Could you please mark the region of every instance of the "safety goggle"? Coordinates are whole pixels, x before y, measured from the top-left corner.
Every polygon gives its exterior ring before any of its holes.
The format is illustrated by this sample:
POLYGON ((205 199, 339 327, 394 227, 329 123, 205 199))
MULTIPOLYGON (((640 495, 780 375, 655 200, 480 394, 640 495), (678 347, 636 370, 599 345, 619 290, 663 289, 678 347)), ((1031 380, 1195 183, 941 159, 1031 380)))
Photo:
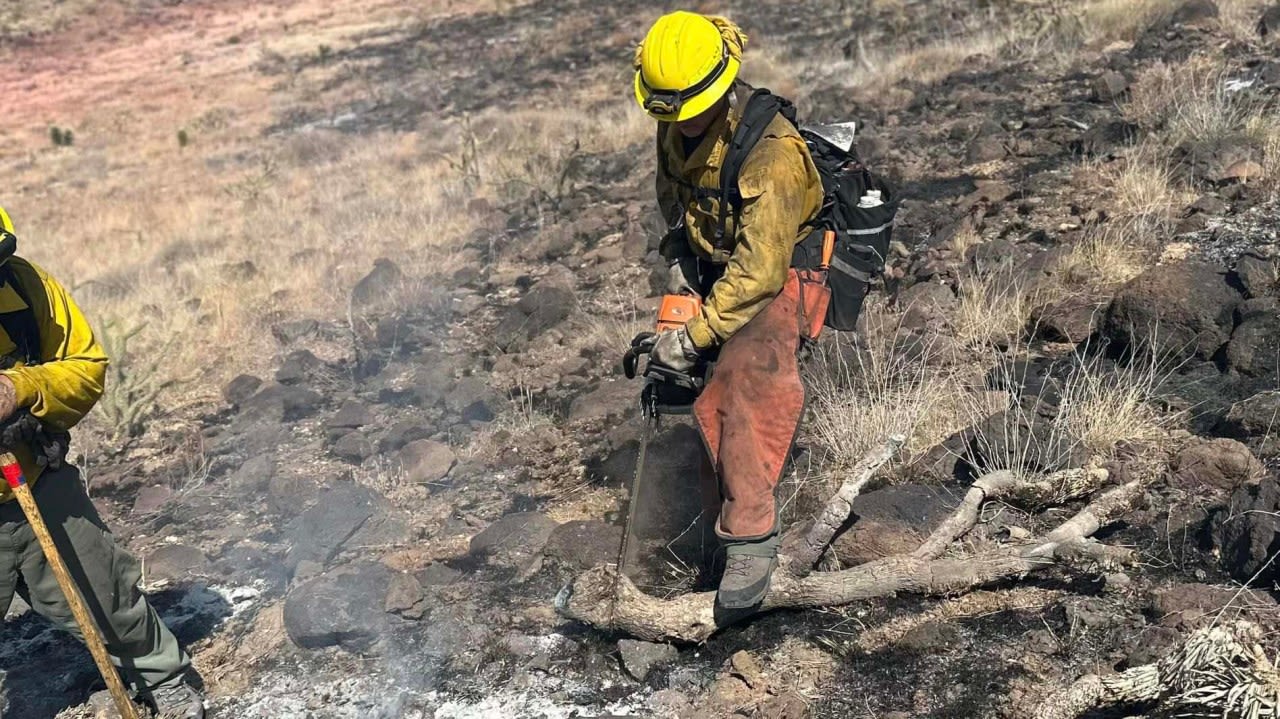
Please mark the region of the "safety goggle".
POLYGON ((724 73, 728 65, 729 56, 726 51, 717 65, 706 77, 694 85, 683 90, 663 90, 652 88, 644 79, 642 73, 640 79, 643 87, 648 94, 643 103, 644 109, 650 114, 656 117, 669 117, 678 115, 684 102, 702 93, 711 87, 724 73))

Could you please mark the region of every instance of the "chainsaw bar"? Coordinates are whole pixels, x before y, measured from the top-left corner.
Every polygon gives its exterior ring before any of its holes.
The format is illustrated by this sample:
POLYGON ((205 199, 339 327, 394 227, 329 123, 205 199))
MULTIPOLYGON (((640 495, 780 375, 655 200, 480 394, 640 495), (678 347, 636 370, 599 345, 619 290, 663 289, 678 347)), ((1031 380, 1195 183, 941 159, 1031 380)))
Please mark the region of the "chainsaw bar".
POLYGON ((645 416, 631 489, 619 559, 619 571, 639 584, 658 583, 672 566, 694 568, 700 563, 703 536, 700 521, 703 509, 699 480, 705 450, 691 415, 662 416, 660 420, 645 416), (649 445, 655 445, 655 451, 649 452, 649 445))
POLYGON ((642 485, 641 478, 644 468, 648 445, 654 433, 657 418, 642 415, 643 428, 639 443, 635 472, 632 476, 628 497, 628 507, 624 525, 622 542, 617 563, 619 573, 629 576, 628 570, 635 566, 633 531, 637 509, 640 505, 639 494, 642 485))

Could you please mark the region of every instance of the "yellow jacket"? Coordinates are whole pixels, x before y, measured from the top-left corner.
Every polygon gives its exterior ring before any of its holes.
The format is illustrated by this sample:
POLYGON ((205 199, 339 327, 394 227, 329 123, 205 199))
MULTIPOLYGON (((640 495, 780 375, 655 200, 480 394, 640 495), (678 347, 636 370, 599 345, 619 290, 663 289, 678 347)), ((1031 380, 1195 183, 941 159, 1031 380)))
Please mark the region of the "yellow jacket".
MULTIPOLYGON (((31 304, 40 337, 41 364, 25 367, 20 359, 11 369, 1 371, 14 383, 18 408, 25 408, 50 427, 68 431, 85 416, 102 395, 108 359, 88 323, 65 289, 42 269, 17 256, 7 260, 31 304)), ((12 285, 0 285, 0 313, 27 311, 27 305, 12 285)), ((29 447, 12 448, 29 482, 35 482, 41 472, 29 447)), ((13 356, 18 349, 16 343, 0 328, 0 356, 13 356)), ((0 503, 14 498, 6 483, 0 482, 0 503)))
POLYGON ((682 135, 668 123, 659 123, 657 189, 659 208, 669 223, 683 212, 688 242, 666 240, 659 250, 667 260, 693 255, 726 267, 707 297, 701 314, 686 325, 691 341, 701 349, 722 344, 761 310, 784 286, 795 245, 809 233, 804 226, 818 215, 824 197, 821 180, 805 144, 793 125, 780 115, 775 117, 746 159, 739 175, 739 190, 743 199, 739 220, 736 224, 731 209, 722 246, 716 246, 715 234, 718 220, 719 173, 750 88, 742 84, 732 95, 730 111, 708 129, 700 144, 686 157, 682 135), (692 188, 706 188, 711 196, 698 200, 692 188))

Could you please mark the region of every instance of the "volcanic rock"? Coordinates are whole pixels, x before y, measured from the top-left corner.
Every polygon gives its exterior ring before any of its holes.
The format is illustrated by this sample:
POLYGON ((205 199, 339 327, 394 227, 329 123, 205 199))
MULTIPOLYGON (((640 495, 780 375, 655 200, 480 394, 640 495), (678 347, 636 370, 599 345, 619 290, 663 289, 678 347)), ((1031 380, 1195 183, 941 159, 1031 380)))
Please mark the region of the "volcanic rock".
POLYGON ((149 581, 161 580, 178 581, 200 576, 207 572, 209 563, 203 552, 197 548, 182 544, 171 544, 159 547, 147 555, 145 563, 146 577, 149 581))
POLYGON ((618 641, 618 648, 622 666, 629 675, 638 681, 643 681, 653 668, 673 662, 678 658, 678 651, 672 646, 668 644, 661 644, 629 639, 623 639, 618 641))
POLYGON ((544 550, 545 554, 568 566, 583 570, 616 561, 623 528, 602 521, 590 520, 573 520, 560 525, 551 532, 544 550))
POLYGON ((1232 333, 1226 354, 1228 367, 1246 377, 1259 378, 1276 378, 1280 372, 1280 300, 1273 297, 1263 297, 1244 301, 1239 308, 1240 321, 1232 333))
POLYGON ((383 610, 392 576, 391 570, 376 562, 361 561, 332 569, 296 587, 287 594, 284 606, 284 623, 287 634, 296 645, 306 650, 335 646, 354 652, 368 651, 388 628, 388 614, 383 610))
POLYGON ((354 535, 376 511, 375 493, 368 488, 349 482, 339 482, 321 494, 318 501, 289 524, 286 530, 290 549, 285 563, 292 568, 305 559, 325 565, 340 551, 346 541, 354 535))
POLYGON ((251 375, 241 374, 232 379, 223 389, 223 396, 226 401, 233 406, 238 406, 254 394, 262 384, 262 379, 251 375))
POLYGON ((1264 471, 1261 464, 1246 446, 1235 440, 1219 438, 1210 440, 1200 440, 1180 452, 1171 464, 1170 483, 1191 492, 1222 490, 1230 491, 1245 483, 1261 477, 1264 471))
POLYGON ((406 445, 399 452, 398 459, 406 482, 421 485, 437 482, 445 478, 456 463, 456 455, 448 445, 430 440, 416 440, 406 445))
POLYGON ((504 516, 473 537, 470 542, 470 554, 477 556, 485 556, 492 562, 523 569, 543 551, 553 530, 558 526, 555 521, 538 512, 519 512, 504 516))
POLYGON ((1209 359, 1230 337, 1234 311, 1241 297, 1226 281, 1224 274, 1208 264, 1191 262, 1156 266, 1130 281, 1120 289, 1108 309, 1102 329, 1116 350, 1129 353, 1154 350, 1161 355, 1168 353, 1170 359, 1209 359))
POLYGON ((1239 580, 1252 582, 1257 586, 1269 586, 1280 578, 1280 569, 1273 560, 1280 549, 1280 487, 1274 478, 1267 477, 1256 483, 1246 484, 1238 488, 1232 496, 1228 507, 1217 512, 1211 521, 1210 534, 1211 543, 1219 554, 1219 563, 1223 569, 1239 580))
POLYGON ((1111 71, 1096 77, 1092 86, 1092 97, 1099 102, 1112 102, 1120 98, 1128 89, 1129 81, 1122 73, 1111 71))

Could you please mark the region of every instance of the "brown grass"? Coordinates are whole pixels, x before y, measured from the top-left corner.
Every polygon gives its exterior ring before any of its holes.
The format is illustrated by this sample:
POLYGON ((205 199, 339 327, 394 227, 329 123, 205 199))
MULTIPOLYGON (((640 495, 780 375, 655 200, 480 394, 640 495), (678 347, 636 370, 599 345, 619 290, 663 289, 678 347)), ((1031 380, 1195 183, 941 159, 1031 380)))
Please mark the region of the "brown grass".
POLYGON ((958 286, 959 305, 952 319, 954 334, 959 341, 970 347, 1005 346, 1020 340, 1035 307, 1051 299, 1042 288, 1026 289, 1013 280, 1010 269, 1003 268, 983 274, 971 274, 962 278, 958 286))
POLYGON ((1216 57, 1195 56, 1184 62, 1171 65, 1159 62, 1145 71, 1136 79, 1130 92, 1130 98, 1123 106, 1124 116, 1143 127, 1160 131, 1162 138, 1172 146, 1189 139, 1212 141, 1240 131, 1250 118, 1262 110, 1260 102, 1249 92, 1231 89, 1229 83, 1233 76, 1232 70, 1216 57))
POLYGON ((1108 457, 1123 443, 1152 445, 1169 442, 1170 432, 1182 419, 1181 413, 1165 411, 1159 403, 1164 385, 1172 374, 1167 362, 1149 354, 1145 359, 1136 360, 1122 367, 1104 368, 1093 362, 1082 362, 1064 382, 1060 414, 1056 420, 1057 427, 1078 438, 1094 457, 1108 457))
POLYGON ((1065 292, 1094 292, 1108 289, 1131 279, 1146 269, 1161 253, 1183 209, 1194 199, 1195 195, 1175 180, 1165 158, 1168 150, 1155 142, 1129 148, 1117 159, 1109 162, 1085 161, 1074 172, 1073 182, 1084 191, 1100 190, 1095 201, 1109 213, 1109 219, 1099 226, 1088 228, 1060 264, 1058 276, 1065 292))
MULTIPOLYGON (((393 1, 373 0, 335 10, 313 2, 242 19, 235 8, 177 8, 174 12, 203 14, 206 35, 181 22, 111 56, 115 63, 94 58, 74 74, 64 74, 71 50, 38 53, 18 75, 6 61, 0 82, 13 116, 31 123, 0 129, 0 138, 12 152, 0 160, 9 187, 40 188, 9 195, 2 200, 17 222, 24 253, 66 283, 94 322, 146 323, 132 347, 142 354, 164 351, 161 375, 188 379, 163 397, 167 407, 214 399, 221 382, 241 372, 266 374, 280 350, 269 329, 278 320, 307 317, 330 321, 344 314, 349 291, 379 257, 389 257, 416 280, 396 289, 389 303, 410 309, 440 302, 438 283, 478 257, 461 249, 479 226, 465 204, 475 196, 501 203, 528 201, 548 210, 577 185, 577 170, 585 154, 615 151, 650 137, 651 123, 622 96, 569 118, 555 109, 481 113, 421 132, 381 132, 356 137, 322 129, 283 135, 264 135, 277 107, 335 100, 319 92, 334 70, 319 67, 314 75, 263 76, 254 66, 272 52, 292 64, 296 56, 314 53, 319 40, 340 48, 379 28, 397 30, 404 19, 393 1), (74 147, 51 147, 43 117, 76 130, 74 147), (228 37, 255 37, 257 49, 229 43, 228 37), (175 137, 181 127, 192 141, 183 149, 175 137), (63 82, 43 82, 40 77, 66 75, 63 82), (185 68, 161 73, 156 66, 185 68)), ((422 13, 471 12, 483 3, 455 3, 422 13)), ((331 356, 351 350, 335 345, 331 356)))

